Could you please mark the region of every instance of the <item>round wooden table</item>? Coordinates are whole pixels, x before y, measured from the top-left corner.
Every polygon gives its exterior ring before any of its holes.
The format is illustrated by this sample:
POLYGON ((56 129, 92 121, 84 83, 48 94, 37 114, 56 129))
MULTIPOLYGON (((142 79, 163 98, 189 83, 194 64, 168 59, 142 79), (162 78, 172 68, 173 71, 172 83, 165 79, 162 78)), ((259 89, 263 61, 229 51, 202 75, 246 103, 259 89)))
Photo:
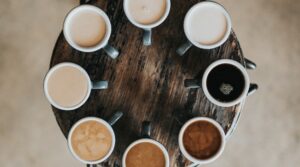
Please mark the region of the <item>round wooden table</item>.
POLYGON ((153 30, 152 46, 143 46, 142 41, 142 30, 132 25, 125 16, 123 9, 123 0, 93 0, 88 2, 99 7, 107 12, 112 24, 112 35, 109 42, 120 51, 120 56, 116 59, 112 59, 102 50, 92 53, 82 53, 71 48, 66 41, 61 32, 54 49, 50 67, 62 62, 73 62, 80 65, 87 70, 92 80, 109 80, 109 88, 106 90, 93 90, 89 99, 81 108, 73 111, 62 111, 52 107, 57 121, 64 135, 67 136, 70 128, 77 120, 89 116, 94 116, 106 119, 116 111, 120 110, 124 112, 123 117, 113 127, 116 134, 116 146, 114 151, 110 158, 105 162, 100 165, 105 166, 111 166, 121 164, 122 155, 128 145, 139 138, 140 129, 143 121, 151 121, 152 131, 151 137, 164 145, 168 150, 172 167, 181 167, 186 166, 190 163, 181 155, 177 141, 179 131, 182 125, 189 119, 196 116, 203 116, 212 118, 219 122, 225 131, 228 138, 234 130, 242 108, 242 104, 227 108, 223 108, 212 104, 204 95, 202 89, 188 89, 184 87, 184 80, 187 79, 200 77, 203 72, 208 65, 217 59, 226 58, 234 59, 245 65, 245 61, 237 38, 233 32, 231 34, 228 40, 221 47, 211 50, 203 50, 193 47, 182 57, 176 54, 176 48, 186 40, 183 30, 183 20, 186 13, 190 7, 200 1, 194 0, 187 1, 179 0, 173 0, 170 15, 163 24, 153 30))

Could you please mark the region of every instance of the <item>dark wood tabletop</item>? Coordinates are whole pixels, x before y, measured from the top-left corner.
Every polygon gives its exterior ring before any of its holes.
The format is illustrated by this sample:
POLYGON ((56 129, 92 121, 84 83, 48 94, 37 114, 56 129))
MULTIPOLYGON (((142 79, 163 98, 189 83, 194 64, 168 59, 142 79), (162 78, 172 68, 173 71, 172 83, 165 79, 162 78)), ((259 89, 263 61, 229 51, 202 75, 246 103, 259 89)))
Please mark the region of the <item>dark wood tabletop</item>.
POLYGON ((62 111, 52 107, 57 121, 64 135, 67 136, 71 127, 77 120, 89 116, 94 116, 106 119, 110 117, 115 111, 123 111, 125 115, 113 126, 116 136, 116 146, 112 156, 101 166, 113 166, 113 164, 121 164, 122 155, 128 145, 139 138, 140 129, 143 121, 151 121, 152 131, 151 137, 164 145, 168 150, 172 167, 180 167, 187 166, 189 163, 180 153, 177 140, 180 128, 188 119, 198 116, 210 117, 219 122, 228 136, 232 133, 242 107, 242 104, 227 108, 219 107, 208 101, 201 89, 188 89, 184 87, 184 80, 189 78, 199 78, 207 66, 215 60, 225 58, 233 59, 240 62, 245 66, 245 60, 236 35, 232 32, 228 40, 220 47, 210 50, 204 50, 193 47, 187 52, 185 56, 180 56, 176 54, 177 47, 187 40, 183 31, 183 20, 186 13, 190 7, 200 1, 194 0, 185 1, 181 0, 172 0, 171 11, 168 17, 164 23, 158 27, 153 29, 152 46, 144 46, 142 42, 142 30, 132 25, 125 16, 123 9, 123 0, 92 0, 89 3, 99 7, 107 13, 112 23, 112 34, 109 43, 117 48, 120 52, 120 56, 116 59, 112 59, 102 50, 92 53, 83 53, 75 50, 67 43, 62 32, 59 36, 55 47, 53 53, 50 67, 62 62, 73 62, 83 67, 88 73, 93 81, 104 80, 109 80, 109 88, 106 90, 93 90, 87 102, 81 107, 73 111, 62 111))

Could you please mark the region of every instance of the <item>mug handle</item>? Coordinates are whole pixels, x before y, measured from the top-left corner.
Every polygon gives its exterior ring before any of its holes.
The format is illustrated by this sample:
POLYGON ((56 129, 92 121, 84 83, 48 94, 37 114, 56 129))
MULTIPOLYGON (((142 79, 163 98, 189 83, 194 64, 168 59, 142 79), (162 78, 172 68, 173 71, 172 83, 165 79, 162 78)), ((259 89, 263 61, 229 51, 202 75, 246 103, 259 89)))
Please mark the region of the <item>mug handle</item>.
POLYGON ((117 111, 117 112, 112 115, 114 116, 110 116, 112 117, 108 120, 108 123, 112 126, 123 116, 123 112, 119 111, 117 111))
POLYGON ((187 41, 187 42, 183 44, 176 50, 177 54, 180 54, 178 55, 182 56, 191 48, 192 44, 190 41, 187 41))
POLYGON ((112 46, 108 44, 105 46, 103 47, 105 48, 103 48, 106 53, 113 59, 116 59, 119 55, 119 51, 115 48, 112 46))
POLYGON ((98 164, 87 164, 87 167, 98 167, 98 164))
POLYGON ((251 70, 252 70, 256 69, 257 65, 252 61, 246 58, 245 59, 246 69, 251 70))
POLYGON ((247 96, 249 96, 256 92, 258 89, 258 85, 254 83, 251 83, 249 87, 248 93, 247 96))
POLYGON ((152 43, 152 30, 150 29, 144 29, 143 40, 143 45, 148 46, 150 46, 152 43))
POLYGON ((143 138, 150 138, 151 134, 151 126, 149 121, 145 121, 142 123, 141 136, 143 138))
POLYGON ((188 79, 184 80, 184 85, 185 87, 190 89, 195 88, 201 88, 201 82, 199 80, 193 79, 188 79))
POLYGON ((93 82, 92 85, 92 89, 107 89, 108 87, 108 81, 99 81, 97 82, 93 82))
POLYGON ((80 5, 85 4, 86 4, 91 0, 80 0, 80 5))

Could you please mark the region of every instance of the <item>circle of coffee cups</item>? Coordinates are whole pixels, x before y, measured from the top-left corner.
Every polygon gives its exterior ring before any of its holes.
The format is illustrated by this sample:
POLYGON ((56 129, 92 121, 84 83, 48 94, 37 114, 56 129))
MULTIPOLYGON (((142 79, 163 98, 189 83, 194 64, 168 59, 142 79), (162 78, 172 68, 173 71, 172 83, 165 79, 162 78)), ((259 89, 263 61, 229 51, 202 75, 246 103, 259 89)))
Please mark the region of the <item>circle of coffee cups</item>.
POLYGON ((81 162, 85 164, 89 164, 93 165, 94 164, 98 164, 104 161, 109 158, 113 151, 115 146, 116 140, 115 134, 110 124, 104 120, 99 118, 93 117, 87 117, 78 121, 74 124, 69 132, 68 137, 68 147, 70 151, 75 158, 81 162), (111 147, 109 151, 104 157, 100 159, 95 161, 91 161, 85 160, 81 158, 76 154, 74 150, 73 151, 71 136, 72 138, 73 133, 76 128, 77 127, 83 123, 87 122, 90 121, 94 121, 98 122, 106 127, 109 131, 112 137, 112 143, 111 147))
MULTIPOLYGON (((218 47, 224 43, 228 38, 231 32, 232 25, 230 16, 224 7, 218 3, 210 1, 203 1, 205 2, 200 2, 195 5, 191 8, 189 10, 186 15, 184 19, 184 31, 186 36, 191 43, 195 46, 199 48, 206 49, 212 49, 218 47), (204 7, 206 6, 210 7, 209 6, 213 7, 217 9, 224 14, 225 18, 226 18, 227 24, 226 31, 222 39, 217 42, 213 44, 209 45, 202 44, 193 40, 192 36, 190 35, 188 29, 189 31, 190 16, 199 8, 204 7)), ((213 19, 212 17, 211 19, 213 19)))
MULTIPOLYGON (((155 145, 156 146, 163 152, 165 160, 165 167, 169 167, 170 161, 169 163, 170 159, 169 161, 169 155, 165 147, 160 143, 155 140, 148 138, 143 138, 138 140, 137 140, 129 145, 125 151, 124 155, 123 153, 122 163, 122 167, 126 167, 126 158, 129 151, 135 146, 142 143, 150 143, 155 145)), ((144 162, 147 163, 152 163, 150 162, 144 162)))
POLYGON ((185 123, 181 129, 178 137, 179 145, 180 150, 183 155, 190 161, 195 164, 199 164, 199 165, 203 164, 207 164, 212 162, 216 160, 223 152, 224 151, 226 142, 225 135, 223 128, 221 127, 219 123, 214 120, 210 118, 204 117, 198 117, 191 119, 185 123), (183 136, 186 129, 188 127, 193 123, 197 122, 200 121, 205 121, 210 123, 215 126, 218 130, 220 134, 221 138, 221 144, 219 149, 218 152, 211 157, 207 159, 198 159, 189 154, 185 148, 183 142, 183 136))
POLYGON ((46 75, 45 80, 44 78, 44 83, 43 88, 44 86, 44 92, 47 99, 54 107, 63 110, 74 110, 80 107, 86 102, 90 95, 92 89, 107 89, 108 87, 108 82, 106 81, 92 82, 87 72, 80 66, 76 64, 68 62, 63 62, 65 63, 60 63, 54 66, 50 69, 46 75), (49 94, 48 89, 48 83, 49 79, 54 72, 63 67, 70 67, 78 69, 85 77, 88 83, 88 91, 86 95, 82 101, 76 105, 71 107, 65 107, 58 104, 52 98, 49 94))

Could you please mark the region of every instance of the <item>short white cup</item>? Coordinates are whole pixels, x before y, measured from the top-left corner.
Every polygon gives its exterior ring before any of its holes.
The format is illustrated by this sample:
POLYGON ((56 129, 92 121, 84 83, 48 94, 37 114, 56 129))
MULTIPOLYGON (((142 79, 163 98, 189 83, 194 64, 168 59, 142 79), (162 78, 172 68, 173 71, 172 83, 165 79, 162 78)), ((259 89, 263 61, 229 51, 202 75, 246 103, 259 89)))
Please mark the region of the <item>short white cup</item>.
POLYGON ((80 107, 86 102, 90 95, 92 89, 107 89, 108 87, 108 81, 104 81, 92 82, 87 72, 80 66, 76 64, 68 62, 63 62, 65 63, 60 63, 52 67, 48 72, 44 80, 44 92, 47 99, 54 107, 59 109, 62 110, 74 110, 80 107), (55 102, 49 94, 48 89, 48 83, 49 79, 54 72, 63 67, 70 67, 75 68, 82 72, 84 75, 88 83, 88 91, 85 97, 81 102, 74 106, 68 108, 60 105, 55 102))
POLYGON ((228 38, 231 32, 232 26, 232 24, 231 19, 229 14, 224 7, 220 4, 216 2, 210 1, 202 1, 204 2, 200 2, 191 7, 187 13, 184 19, 184 26, 183 24, 185 34, 188 40, 187 42, 183 44, 177 49, 177 53, 182 56, 187 52, 192 45, 202 49, 212 49, 221 46, 228 38), (222 39, 221 38, 218 42, 211 44, 208 45, 202 44, 194 40, 189 31, 189 24, 191 21, 191 15, 198 10, 200 10, 204 8, 210 8, 212 7, 218 10, 222 13, 223 13, 226 19, 227 24, 226 31, 222 39))
MULTIPOLYGON (((142 143, 149 143, 153 144, 159 148, 162 152, 164 156, 165 160, 165 167, 169 167, 170 165, 170 160, 168 152, 164 146, 162 144, 155 140, 151 139, 151 129, 150 122, 146 121, 144 121, 142 125, 141 132, 140 137, 141 135, 141 139, 135 141, 128 146, 125 151, 123 155, 122 162, 122 167, 126 167, 126 159, 129 151, 135 146, 142 143)), ((144 162, 147 163, 152 163, 150 162, 144 162)))
POLYGON ((184 156, 185 157, 194 164, 190 166, 195 166, 199 165, 206 164, 210 163, 214 161, 218 158, 220 157, 220 156, 223 152, 225 148, 226 141, 225 138, 225 134, 223 129, 218 122, 210 118, 204 117, 198 117, 191 119, 184 124, 180 131, 178 138, 179 143, 179 147, 181 152, 184 156), (183 136, 186 129, 188 127, 192 124, 199 121, 205 121, 210 123, 215 126, 218 130, 220 134, 221 138, 221 144, 219 149, 217 153, 211 157, 207 159, 203 160, 202 159, 198 159, 189 154, 185 148, 183 142, 183 136))
POLYGON ((123 5, 124 10, 127 17, 129 21, 137 27, 138 27, 144 30, 143 40, 143 44, 147 46, 151 45, 152 42, 151 38, 152 34, 152 29, 158 26, 163 23, 166 19, 170 12, 171 4, 171 0, 166 0, 166 8, 165 12, 161 18, 157 21, 151 24, 142 24, 136 21, 132 16, 128 6, 130 0, 124 0, 123 5))
POLYGON ((109 122, 108 120, 108 122, 100 118, 94 117, 87 117, 82 119, 78 121, 74 124, 69 132, 68 137, 68 147, 71 153, 76 159, 85 164, 98 164, 104 161, 109 158, 109 157, 112 153, 114 149, 116 141, 116 139, 114 131, 112 128, 112 126, 117 120, 121 118, 122 114, 121 112, 117 112, 111 119, 109 122), (83 123, 88 122, 90 121, 96 121, 105 126, 109 131, 112 137, 112 144, 110 149, 106 155, 102 158, 98 160, 94 161, 91 161, 85 160, 79 157, 75 152, 72 146, 72 141, 71 139, 74 131, 77 127, 83 123))
POLYGON ((210 102, 222 107, 230 107, 235 105, 239 103, 244 100, 247 96, 247 95, 253 91, 252 89, 249 89, 251 85, 255 85, 254 84, 250 84, 250 81, 249 76, 246 70, 239 62, 229 59, 222 59, 214 62, 207 67, 202 77, 201 81, 194 79, 189 79, 185 80, 185 86, 189 88, 202 88, 203 92, 210 102), (231 65, 235 67, 240 71, 243 76, 244 80, 244 87, 239 97, 238 97, 232 101, 228 102, 223 102, 216 99, 210 94, 208 90, 207 79, 211 71, 216 67, 223 64, 227 64, 231 65))
POLYGON ((81 5, 77 7, 76 7, 69 12, 66 17, 64 21, 63 29, 63 33, 66 40, 73 48, 82 52, 94 52, 98 50, 103 48, 106 53, 112 58, 115 59, 119 54, 118 50, 108 44, 108 41, 111 35, 112 28, 111 27, 111 23, 106 13, 101 9, 95 6, 91 5, 81 5), (86 11, 93 12, 97 14, 103 18, 106 24, 106 33, 104 37, 99 43, 94 46, 90 47, 83 47, 79 45, 75 42, 73 41, 70 30, 72 25, 73 18, 78 14, 79 14, 86 11))

